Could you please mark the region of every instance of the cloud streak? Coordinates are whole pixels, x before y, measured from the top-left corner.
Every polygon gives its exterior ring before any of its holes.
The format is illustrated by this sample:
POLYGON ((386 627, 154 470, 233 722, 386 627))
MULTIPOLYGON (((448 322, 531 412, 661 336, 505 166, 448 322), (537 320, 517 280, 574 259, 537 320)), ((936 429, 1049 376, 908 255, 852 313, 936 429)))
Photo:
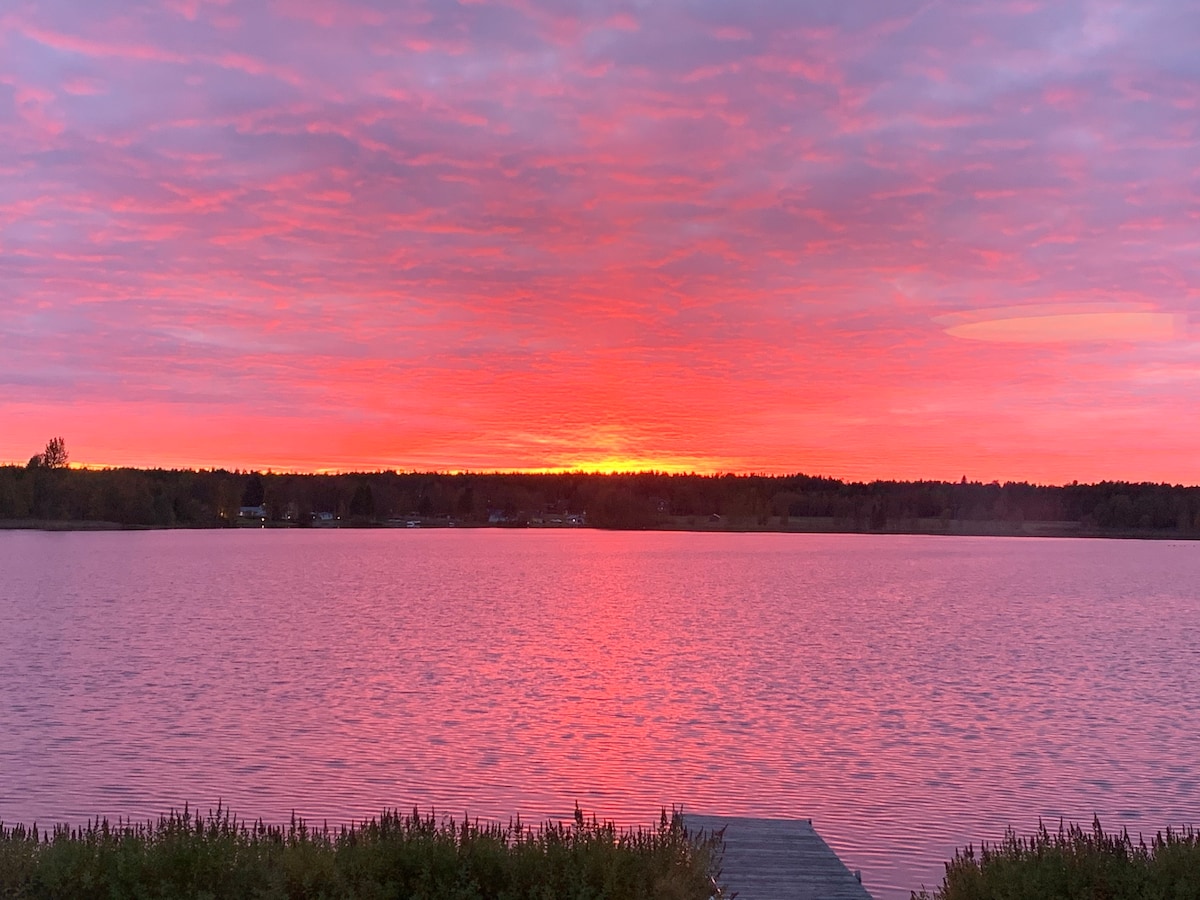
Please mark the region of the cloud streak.
POLYGON ((612 464, 830 474, 847 477, 1126 478, 1200 482, 1200 426, 1192 424, 1200 278, 1200 13, 1175 3, 896 3, 880 9, 829 3, 708 3, 448 2, 189 0, 166 4, 17 2, 0 20, 0 418, 0 458, 25 459, 51 434, 67 434, 77 459, 111 463, 298 467, 525 468, 612 464))

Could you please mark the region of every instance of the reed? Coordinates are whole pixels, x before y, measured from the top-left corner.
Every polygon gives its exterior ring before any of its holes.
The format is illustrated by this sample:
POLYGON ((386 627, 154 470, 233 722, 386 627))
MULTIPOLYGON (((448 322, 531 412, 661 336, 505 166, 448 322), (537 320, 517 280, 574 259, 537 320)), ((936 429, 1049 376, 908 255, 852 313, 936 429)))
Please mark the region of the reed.
POLYGON ((1157 833, 1149 845, 1140 836, 1136 845, 1125 829, 1118 833, 1105 833, 1097 817, 1090 830, 1075 824, 1060 824, 1057 832, 1049 832, 1041 822, 1034 835, 1019 837, 1010 829, 1003 840, 993 845, 982 844, 977 854, 971 845, 959 851, 947 865, 943 884, 934 892, 912 892, 913 900, 1200 900, 1200 832, 1187 828, 1157 833))
POLYGON ((81 827, 0 826, 0 899, 75 898, 79 900, 217 898, 380 900, 387 897, 420 900, 566 900, 658 898, 665 900, 702 900, 723 895, 716 882, 721 836, 694 837, 684 829, 680 815, 663 812, 658 828, 619 830, 611 823, 585 819, 577 807, 573 824, 546 823, 534 828, 517 819, 504 824, 392 811, 347 827, 312 826, 295 815, 287 826, 243 823, 221 806, 201 816, 185 808, 149 822, 95 820, 81 827))

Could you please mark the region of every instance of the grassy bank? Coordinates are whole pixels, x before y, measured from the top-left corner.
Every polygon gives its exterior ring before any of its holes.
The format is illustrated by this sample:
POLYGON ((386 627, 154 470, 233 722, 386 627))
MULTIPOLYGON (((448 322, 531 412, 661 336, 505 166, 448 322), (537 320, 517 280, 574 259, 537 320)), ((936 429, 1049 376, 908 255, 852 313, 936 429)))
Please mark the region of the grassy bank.
POLYGON ((390 812, 351 827, 314 829, 298 818, 283 827, 241 823, 223 809, 197 816, 186 809, 147 823, 96 821, 83 828, 0 827, 0 898, 78 898, 82 900, 121 898, 261 898, 411 898, 415 900, 566 900, 656 898, 667 900, 706 900, 715 893, 713 875, 720 848, 716 839, 697 840, 687 835, 678 816, 663 816, 658 829, 622 831, 577 813, 574 824, 546 824, 534 829, 517 822, 501 825, 390 812))
POLYGON ((1011 832, 999 844, 982 846, 977 854, 972 846, 958 852, 947 866, 942 886, 933 893, 913 893, 914 900, 1200 900, 1200 833, 1190 829, 1160 833, 1148 844, 1141 839, 1135 844, 1126 832, 1106 835, 1097 819, 1089 831, 1073 824, 1052 833, 1043 828, 1030 837, 1019 837, 1011 832))

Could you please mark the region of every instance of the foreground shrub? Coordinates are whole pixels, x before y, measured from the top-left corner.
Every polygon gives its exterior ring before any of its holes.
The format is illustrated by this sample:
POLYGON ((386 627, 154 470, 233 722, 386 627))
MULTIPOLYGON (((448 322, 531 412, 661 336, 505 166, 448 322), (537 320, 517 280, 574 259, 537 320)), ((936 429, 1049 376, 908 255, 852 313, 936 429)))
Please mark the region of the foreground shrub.
POLYGON ((1141 838, 1135 846, 1126 831, 1107 835, 1096 818, 1090 831, 1077 825, 1059 826, 1057 833, 1049 833, 1041 823, 1035 835, 1018 838, 1011 829, 997 845, 982 844, 977 856, 972 845, 956 853, 954 859, 947 863, 943 884, 935 893, 913 892, 913 900, 1200 900, 1200 834, 1191 828, 1157 834, 1149 846, 1141 838))
POLYGON ((50 831, 0 824, 0 899, 48 898, 171 900, 178 898, 286 900, 381 900, 386 897, 419 900, 639 900, 706 900, 715 894, 715 867, 719 852, 719 836, 700 838, 687 834, 680 816, 663 813, 658 829, 617 830, 612 823, 587 822, 577 808, 574 825, 548 823, 533 829, 517 821, 504 825, 436 818, 431 814, 389 812, 350 827, 314 829, 295 816, 288 826, 247 825, 220 808, 203 817, 185 809, 146 823, 95 821, 81 828, 57 826, 50 831))

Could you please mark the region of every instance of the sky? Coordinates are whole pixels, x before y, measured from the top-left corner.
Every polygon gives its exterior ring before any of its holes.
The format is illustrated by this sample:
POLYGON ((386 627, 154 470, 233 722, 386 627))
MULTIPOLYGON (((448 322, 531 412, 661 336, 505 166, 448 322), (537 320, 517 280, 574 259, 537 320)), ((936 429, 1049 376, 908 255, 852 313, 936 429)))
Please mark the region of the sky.
POLYGON ((294 470, 629 470, 807 473, 854 479, 1200 482, 1200 10, 1196 2, 737 0, 5 0, 0 6, 0 462, 22 463, 60 434, 77 464, 294 470))

